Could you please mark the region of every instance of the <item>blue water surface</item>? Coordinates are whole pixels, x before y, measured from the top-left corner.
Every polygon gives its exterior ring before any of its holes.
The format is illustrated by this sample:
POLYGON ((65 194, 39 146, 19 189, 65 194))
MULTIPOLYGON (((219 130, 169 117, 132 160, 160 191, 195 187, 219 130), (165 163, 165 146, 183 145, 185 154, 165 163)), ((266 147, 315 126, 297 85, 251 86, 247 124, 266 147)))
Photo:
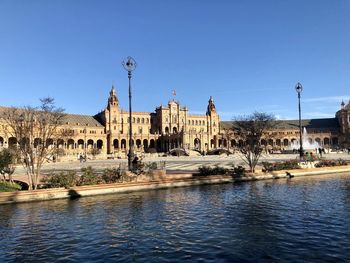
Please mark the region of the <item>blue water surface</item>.
POLYGON ((334 175, 252 182, 237 184, 225 184, 178 188, 134 193, 109 195, 83 198, 75 200, 60 200, 0 206, 0 262, 350 262, 350 175, 334 175))

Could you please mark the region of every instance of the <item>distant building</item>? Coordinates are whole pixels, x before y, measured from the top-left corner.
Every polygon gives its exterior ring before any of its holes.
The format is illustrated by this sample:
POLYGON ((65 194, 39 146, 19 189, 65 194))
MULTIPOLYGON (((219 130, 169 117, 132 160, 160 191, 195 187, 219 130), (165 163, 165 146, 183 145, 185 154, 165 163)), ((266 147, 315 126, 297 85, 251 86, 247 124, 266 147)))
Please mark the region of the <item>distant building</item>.
MULTIPOLYGON (((168 152, 179 147, 186 150, 195 150, 199 152, 208 152, 218 148, 226 148, 230 151, 242 141, 235 134, 229 131, 232 122, 225 121, 221 122, 212 97, 209 99, 206 113, 202 115, 196 115, 190 114, 187 108, 182 106, 174 99, 169 101, 167 105, 157 107, 154 112, 133 112, 130 121, 128 112, 121 109, 115 88, 112 86, 105 109, 94 116, 71 114, 66 114, 60 128, 71 131, 69 138, 46 142, 47 147, 55 147, 62 148, 68 154, 80 154, 89 153, 96 149, 101 153, 124 157, 128 151, 129 143, 129 122, 132 121, 133 131, 132 141, 136 152, 168 152)), ((327 148, 343 146, 349 146, 350 115, 350 104, 342 103, 341 108, 336 114, 336 118, 302 120, 302 126, 307 129, 309 140, 318 142, 320 146, 327 148)), ((299 139, 299 124, 297 120, 281 120, 276 128, 268 132, 261 143, 272 149, 287 149, 293 141, 299 139)), ((3 123, 0 127, 0 147, 16 147, 17 139, 12 137, 8 138, 4 131, 3 123)), ((1 116, 1 109, 5 109, 0 107, 0 118, 1 116)))

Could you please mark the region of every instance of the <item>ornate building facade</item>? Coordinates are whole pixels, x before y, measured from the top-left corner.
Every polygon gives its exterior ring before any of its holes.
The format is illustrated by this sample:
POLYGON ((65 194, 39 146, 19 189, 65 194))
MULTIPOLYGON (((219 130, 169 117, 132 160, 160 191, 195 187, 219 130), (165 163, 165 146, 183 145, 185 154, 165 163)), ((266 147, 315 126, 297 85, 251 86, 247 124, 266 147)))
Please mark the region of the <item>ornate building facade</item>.
MULTIPOLYGON (((199 151, 207 151, 218 145, 218 135, 220 132, 220 119, 213 100, 211 96, 208 102, 206 114, 200 115, 196 115, 190 114, 187 107, 181 106, 179 102, 174 99, 168 102, 166 106, 160 106, 156 108, 154 112, 132 112, 132 120, 129 119, 129 113, 121 109, 115 88, 112 86, 107 102, 106 108, 94 116, 71 114, 66 114, 62 121, 60 129, 69 130, 71 135, 69 138, 61 139, 54 141, 46 142, 47 147, 55 147, 64 149, 67 154, 89 154, 93 149, 97 149, 100 153, 123 157, 126 156, 129 149, 129 122, 132 121, 132 141, 135 152, 167 152, 176 148, 191 149, 199 151)), ((16 138, 6 135, 3 123, 0 127, 0 147, 15 147, 18 142, 16 138)), ((5 108, 0 109, 0 115, 5 108)))
MULTIPOLYGON (((129 123, 132 122, 133 131, 132 140, 136 153, 147 152, 151 153, 158 152, 168 152, 180 148, 187 150, 195 150, 199 152, 209 152, 219 148, 232 150, 242 141, 235 134, 231 132, 232 122, 220 121, 212 96, 208 101, 206 114, 200 115, 190 114, 188 108, 181 106, 179 102, 174 99, 169 101, 167 105, 157 107, 154 112, 133 112, 131 121, 129 117, 129 113, 121 109, 115 88, 112 86, 105 109, 94 116, 71 114, 66 114, 60 128, 70 131, 70 137, 46 142, 46 147, 55 147, 63 149, 66 154, 88 154, 96 150, 103 156, 107 155, 125 157, 129 149, 129 123)), ((302 126, 308 131, 308 140, 318 142, 320 146, 327 148, 344 147, 349 147, 350 115, 350 104, 342 103, 341 108, 334 118, 302 120, 302 126)), ((289 148, 293 142, 299 138, 299 125, 297 120, 285 120, 279 122, 275 129, 267 132, 261 143, 268 148, 280 150, 289 148)), ((0 124, 0 147, 14 147, 18 143, 16 138, 10 137, 4 132, 4 124, 0 124)), ((0 108, 0 115, 4 108, 0 108)))

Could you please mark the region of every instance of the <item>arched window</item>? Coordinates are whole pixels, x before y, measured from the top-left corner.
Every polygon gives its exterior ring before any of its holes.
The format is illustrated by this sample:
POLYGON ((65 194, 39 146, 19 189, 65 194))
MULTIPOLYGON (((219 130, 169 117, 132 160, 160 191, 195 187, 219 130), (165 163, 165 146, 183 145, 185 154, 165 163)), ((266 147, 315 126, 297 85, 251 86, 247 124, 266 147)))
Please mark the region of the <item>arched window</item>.
POLYGON ((142 125, 143 124, 145 123, 145 119, 143 117, 141 120, 142 125))
POLYGON ((137 123, 140 123, 140 118, 137 118, 137 123))

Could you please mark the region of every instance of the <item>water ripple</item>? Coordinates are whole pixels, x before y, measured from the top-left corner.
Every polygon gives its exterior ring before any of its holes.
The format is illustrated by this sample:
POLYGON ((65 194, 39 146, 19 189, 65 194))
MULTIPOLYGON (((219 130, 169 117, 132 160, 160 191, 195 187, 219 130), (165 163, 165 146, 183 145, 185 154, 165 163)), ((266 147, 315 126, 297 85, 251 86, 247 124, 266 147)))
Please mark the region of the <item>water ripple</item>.
POLYGON ((0 262, 111 262, 230 262, 234 261, 247 262, 274 262, 289 261, 318 262, 350 262, 350 176, 322 176, 324 177, 297 178, 287 181, 283 180, 237 184, 215 185, 161 190, 129 194, 111 195, 85 198, 72 201, 65 200, 0 206, 0 262))

